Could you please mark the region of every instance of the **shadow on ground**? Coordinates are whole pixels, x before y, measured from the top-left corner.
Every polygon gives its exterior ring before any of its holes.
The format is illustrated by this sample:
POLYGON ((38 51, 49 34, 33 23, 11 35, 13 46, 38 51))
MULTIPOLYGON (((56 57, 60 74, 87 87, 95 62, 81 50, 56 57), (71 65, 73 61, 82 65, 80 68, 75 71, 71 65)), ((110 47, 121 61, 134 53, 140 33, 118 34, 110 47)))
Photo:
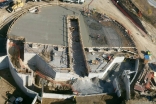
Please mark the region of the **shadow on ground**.
MULTIPOLYGON (((1 103, 4 102, 7 104, 7 101, 9 101, 9 99, 15 97, 15 98, 20 97, 24 98, 23 99, 23 100, 22 104, 31 104, 33 99, 24 94, 21 90, 17 85, 14 80, 10 72, 9 68, 1 70, 0 71, 0 80, 2 83, 1 82, 1 87, 3 87, 3 90, 0 90, 1 95, 0 100, 2 101, 0 101, 1 103)), ((14 98, 13 102, 15 100, 14 98)))

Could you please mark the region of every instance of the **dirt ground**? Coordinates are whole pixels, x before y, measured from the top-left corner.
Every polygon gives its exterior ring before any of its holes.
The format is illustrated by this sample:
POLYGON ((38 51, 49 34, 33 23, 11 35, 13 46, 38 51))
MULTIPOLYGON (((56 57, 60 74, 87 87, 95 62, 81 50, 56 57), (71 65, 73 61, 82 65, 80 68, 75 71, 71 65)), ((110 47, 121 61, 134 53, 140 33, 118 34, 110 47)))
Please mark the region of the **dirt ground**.
POLYGON ((155 19, 156 13, 156 8, 152 7, 147 1, 148 0, 132 0, 134 4, 138 7, 143 14, 143 15, 147 21, 149 21, 152 25, 156 27, 156 17, 155 19))
POLYGON ((0 70, 0 84, 1 82, 0 87, 0 96, 1 94, 0 99, 0 104, 6 104, 6 103, 9 99, 9 98, 13 96, 16 97, 22 97, 23 99, 23 104, 31 104, 31 103, 33 99, 31 98, 30 98, 23 93, 19 88, 15 82, 9 70, 10 69, 2 69, 4 70, 0 70))
POLYGON ((73 100, 69 100, 57 99, 45 98, 43 99, 42 100, 42 104, 75 104, 73 100))
POLYGON ((146 31, 149 36, 154 44, 156 44, 156 37, 155 32, 156 34, 156 27, 155 29, 156 25, 156 17, 155 19, 156 13, 156 8, 155 8, 150 5, 149 4, 147 1, 148 0, 141 0, 143 1, 137 0, 123 0, 121 1, 125 4, 124 5, 130 4, 127 6, 126 6, 131 12, 132 13, 136 14, 133 16, 135 16, 134 20, 136 18, 139 22, 138 21, 139 27, 140 25, 142 29, 143 27, 145 32, 146 31), (138 12, 137 14, 135 10, 134 12, 134 5, 132 10, 132 5, 133 4, 128 3, 128 1, 132 1, 132 3, 134 3, 135 6, 141 11, 142 15, 142 17, 140 18, 138 18, 138 12), (143 25, 144 27, 141 26, 143 25), (141 20, 141 24, 140 22, 141 20))
POLYGON ((61 99, 47 99, 49 98, 43 99, 42 104, 121 104, 122 102, 122 98, 118 98, 117 96, 113 95, 97 95, 99 96, 94 96, 80 97, 76 97, 76 100, 72 99, 65 100, 61 99))

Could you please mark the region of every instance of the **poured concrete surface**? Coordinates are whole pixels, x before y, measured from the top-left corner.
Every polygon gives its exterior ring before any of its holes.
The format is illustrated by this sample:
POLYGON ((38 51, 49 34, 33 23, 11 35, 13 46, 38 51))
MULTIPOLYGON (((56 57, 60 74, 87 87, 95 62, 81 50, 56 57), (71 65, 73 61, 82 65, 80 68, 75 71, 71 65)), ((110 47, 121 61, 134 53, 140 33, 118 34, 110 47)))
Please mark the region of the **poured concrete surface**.
POLYGON ((92 72, 99 72, 105 70, 103 69, 106 64, 107 64, 106 60, 103 60, 105 59, 101 56, 105 53, 97 53, 99 52, 95 53, 94 55, 90 53, 86 53, 87 61, 88 61, 88 65, 89 65, 92 72), (91 60, 92 61, 96 61, 98 63, 96 64, 92 64, 91 60))
POLYGON ((28 13, 23 16, 16 21, 11 30, 9 34, 12 35, 20 36, 24 36, 25 37, 27 42, 30 42, 47 44, 62 45, 67 46, 67 33, 66 20, 66 16, 69 15, 74 15, 74 14, 78 16, 78 15, 80 16, 81 33, 84 39, 83 41, 85 42, 86 46, 89 46, 89 43, 85 41, 88 40, 89 36, 87 30, 86 32, 86 27, 84 23, 84 21, 81 15, 79 15, 80 14, 79 10, 75 8, 69 8, 58 6, 48 6, 50 7, 45 7, 41 8, 41 12, 38 14, 34 14, 28 13))
MULTIPOLYGON (((125 45, 122 45, 122 41, 120 35, 122 33, 119 33, 115 30, 119 30, 120 32, 120 29, 116 27, 112 26, 114 25, 113 22, 105 22, 107 21, 100 23, 96 20, 92 18, 95 16, 90 17, 84 16, 82 17, 84 18, 88 33, 89 33, 89 39, 85 42, 84 46, 87 47, 86 44, 86 43, 91 44, 88 46, 93 47, 121 47, 125 45)), ((96 15, 95 15, 96 17, 98 16, 96 15)))

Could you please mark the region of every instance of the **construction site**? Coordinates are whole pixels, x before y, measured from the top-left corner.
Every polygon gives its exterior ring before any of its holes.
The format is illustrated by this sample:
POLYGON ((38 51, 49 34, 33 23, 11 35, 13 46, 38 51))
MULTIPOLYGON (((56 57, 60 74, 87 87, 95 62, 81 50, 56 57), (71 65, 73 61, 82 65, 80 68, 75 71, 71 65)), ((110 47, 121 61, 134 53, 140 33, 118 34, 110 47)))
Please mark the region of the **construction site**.
MULTIPOLYGON (((1 54, 0 61, 1 59, 0 68, 1 69, 0 75, 4 81, 13 87, 6 88, 2 93, 3 98, 0 98, 2 103, 7 104, 64 104, 139 104, 141 99, 146 104, 155 104, 156 88, 156 69, 155 58, 152 56, 154 51, 141 49, 132 33, 132 30, 126 26, 107 12, 101 12, 93 6, 94 0, 89 0, 85 2, 83 0, 73 1, 59 1, 55 0, 51 1, 30 2, 26 3, 19 1, 11 7, 6 7, 9 16, 0 25, 1 28, 0 33, 6 37, 1 47, 6 47, 6 55, 1 54), (3 75, 2 73, 8 73, 7 75, 3 75), (73 2, 71 3, 65 3, 63 2, 73 2), (25 100, 29 98, 29 102, 25 100)), ((118 6, 117 1, 111 0, 106 2, 112 5, 122 11, 118 6)), ((135 27, 140 29, 140 31, 145 32, 142 27, 138 27, 134 22, 135 27)), ((145 35, 144 33, 141 37, 145 35)))

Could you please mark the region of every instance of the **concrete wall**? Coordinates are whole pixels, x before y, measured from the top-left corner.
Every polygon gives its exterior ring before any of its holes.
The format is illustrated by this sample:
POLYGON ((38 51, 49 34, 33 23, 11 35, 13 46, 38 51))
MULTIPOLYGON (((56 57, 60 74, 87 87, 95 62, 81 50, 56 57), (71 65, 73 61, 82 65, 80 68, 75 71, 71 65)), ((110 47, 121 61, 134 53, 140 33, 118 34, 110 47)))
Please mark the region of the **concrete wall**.
POLYGON ((61 73, 57 72, 55 78, 56 81, 65 81, 69 80, 73 78, 79 78, 79 76, 77 74, 73 73, 61 73))
MULTIPOLYGON (((11 61, 9 57, 8 56, 8 60, 10 71, 16 83, 23 92, 27 95, 33 98, 37 95, 38 97, 38 93, 35 92, 29 89, 24 86, 25 83, 22 78, 24 76, 22 76, 19 74, 18 74, 11 61)), ((8 49, 9 47, 8 46, 9 40, 7 40, 7 48, 6 46, 7 51, 7 55, 9 56, 8 49)))
POLYGON ((52 78, 55 78, 56 74, 56 72, 51 68, 53 67, 49 67, 51 66, 43 60, 40 56, 34 53, 25 53, 24 56, 24 62, 25 64, 34 65, 38 68, 35 69, 37 69, 44 74, 52 78))
MULTIPOLYGON (((75 95, 66 95, 62 94, 48 93, 43 93, 43 97, 41 98, 50 98, 63 99, 71 98, 71 97, 75 96, 75 95)), ((94 96, 107 95, 106 93, 100 93, 102 94, 98 94, 86 95, 79 95, 77 96, 77 94, 76 97, 82 97, 90 96, 94 96)))
POLYGON ((35 104, 37 99, 37 95, 36 95, 31 104, 35 104))
POLYGON ((25 64, 36 65, 36 54, 34 53, 24 53, 24 62, 25 64))
POLYGON ((130 76, 128 74, 127 76, 126 69, 122 74, 122 79, 123 79, 126 90, 126 98, 127 100, 131 99, 130 90, 130 81, 128 77, 130 76))
POLYGON ((78 17, 78 21, 79 33, 80 41, 82 52, 83 50, 83 56, 86 68, 86 72, 88 76, 90 71, 91 70, 87 62, 87 60, 84 48, 83 43, 82 35, 81 32, 81 28, 79 19, 78 17))
POLYGON ((104 70, 103 75, 104 76, 107 72, 115 63, 119 63, 123 62, 124 58, 125 57, 118 57, 114 58, 114 59, 110 65, 104 70))
POLYGON ((68 95, 60 94, 48 93, 43 93, 42 99, 43 98, 50 98, 63 99, 64 99, 70 98, 75 95, 68 95))
POLYGON ((86 59, 86 55, 84 49, 82 38, 81 33, 81 32, 80 28, 81 30, 80 26, 80 22, 78 17, 73 15, 74 16, 71 15, 69 16, 67 16, 67 26, 68 30, 67 28, 68 34, 68 51, 69 49, 68 55, 69 53, 70 68, 73 68, 73 64, 72 59, 73 57, 71 55, 72 51, 71 47, 72 47, 71 32, 69 28, 70 26, 71 28, 70 24, 69 24, 71 19, 76 19, 78 23, 78 28, 80 41, 81 47, 83 54, 85 65, 86 69, 85 72, 88 76, 90 69, 90 68, 87 63, 86 59))
POLYGON ((0 70, 4 69, 9 67, 8 59, 7 55, 5 56, 1 56, 0 59, 0 70))
POLYGON ((51 65, 49 65, 38 55, 36 55, 36 65, 39 71, 52 78, 55 78, 56 74, 56 72, 49 66, 51 65))
POLYGON ((24 77, 23 79, 24 76, 19 75, 16 70, 13 66, 11 62, 10 63, 10 59, 9 58, 9 63, 10 71, 15 81, 22 91, 27 95, 33 98, 37 95, 39 95, 37 93, 33 91, 28 89, 29 88, 26 88, 24 84, 25 84, 25 81, 23 81, 24 77))
POLYGON ((103 73, 105 72, 102 72, 98 73, 89 73, 89 76, 87 77, 92 78, 94 77, 103 78, 104 73, 103 75, 103 73))
POLYGON ((136 59, 135 62, 135 67, 134 71, 135 69, 135 74, 133 78, 130 83, 131 85, 134 80, 138 72, 139 66, 139 59, 136 59))
POLYGON ((21 79, 23 83, 22 82, 23 86, 26 86, 28 81, 28 75, 19 73, 18 74, 21 79))
POLYGON ((118 57, 114 58, 114 59, 107 67, 104 71, 105 72, 95 73, 89 73, 89 77, 88 75, 89 78, 97 77, 101 79, 102 79, 105 74, 106 74, 109 69, 110 71, 110 69, 115 63, 119 63, 123 62, 124 58, 125 57, 118 57))
POLYGON ((18 73, 19 77, 22 79, 24 87, 25 86, 32 86, 33 82, 34 82, 33 73, 32 73, 29 75, 18 73))

